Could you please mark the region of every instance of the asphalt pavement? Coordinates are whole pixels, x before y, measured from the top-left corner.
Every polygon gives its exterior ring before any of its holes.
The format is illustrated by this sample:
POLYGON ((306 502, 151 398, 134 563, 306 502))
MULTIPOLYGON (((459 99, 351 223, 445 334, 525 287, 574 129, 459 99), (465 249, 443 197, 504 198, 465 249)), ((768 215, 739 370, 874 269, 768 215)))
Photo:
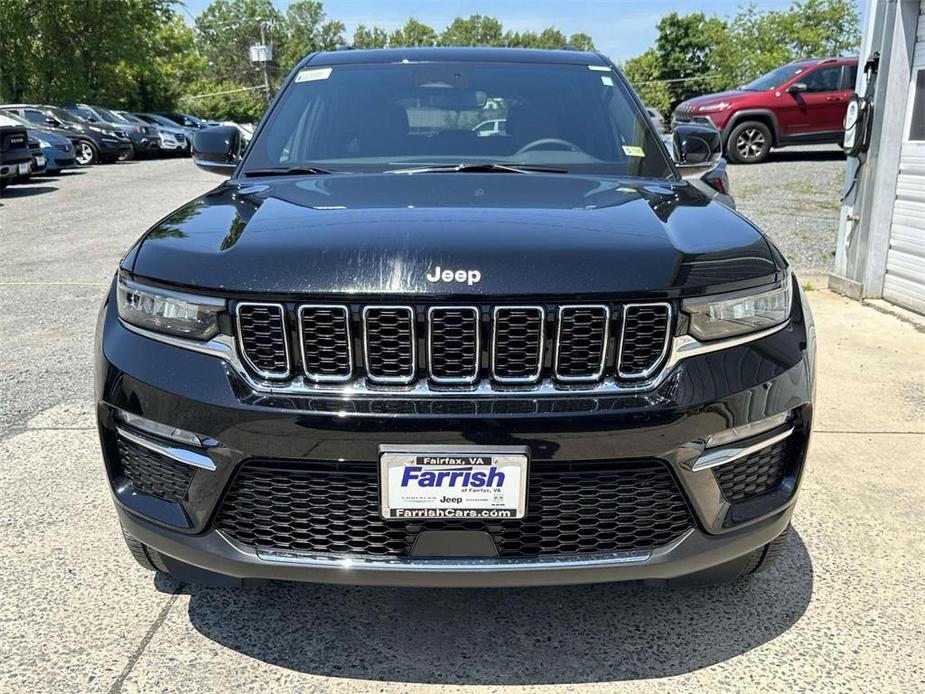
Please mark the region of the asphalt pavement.
MULTIPOLYGON (((750 581, 723 587, 671 590, 623 584, 538 589, 454 590, 359 588, 288 584, 222 590, 178 584, 138 568, 124 548, 104 475, 93 421, 92 346, 96 313, 121 254, 147 226, 221 179, 199 171, 187 160, 166 160, 95 167, 5 190, 0 198, 0 418, 0 539, 4 568, 0 580, 0 692, 301 691, 320 692, 531 691, 921 691, 925 680, 925 533, 921 519, 925 501, 925 321, 877 302, 864 306, 818 289, 809 293, 820 339, 817 413, 809 465, 786 554, 776 567, 750 581)), ((785 168, 733 167, 732 184, 778 178, 785 168)), ((764 223, 772 235, 789 233, 787 219, 768 214, 764 223)), ((834 158, 822 160, 830 167, 844 166, 834 158)), ((740 209, 755 201, 745 194, 740 209)))

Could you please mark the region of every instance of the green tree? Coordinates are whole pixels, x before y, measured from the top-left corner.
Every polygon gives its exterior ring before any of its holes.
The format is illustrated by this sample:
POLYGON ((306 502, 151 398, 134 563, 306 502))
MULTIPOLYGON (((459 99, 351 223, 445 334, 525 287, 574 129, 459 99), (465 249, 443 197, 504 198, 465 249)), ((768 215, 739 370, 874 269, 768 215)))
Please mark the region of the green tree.
POLYGON ((588 35, 580 32, 578 33, 573 33, 568 40, 568 45, 573 47, 578 50, 583 51, 596 51, 592 38, 588 35))
POLYGON ((661 81, 661 71, 658 53, 652 48, 642 54, 626 61, 622 67, 624 73, 645 104, 656 108, 664 114, 669 114, 672 104, 667 82, 661 81))
POLYGON ((297 0, 288 7, 285 17, 287 36, 286 43, 278 58, 279 64, 287 71, 305 56, 318 50, 332 50, 345 43, 343 35, 345 27, 341 21, 333 20, 327 21, 322 3, 316 0, 297 0))
MULTIPOLYGON (((244 84, 256 84, 259 80, 259 70, 250 60, 249 46, 260 43, 262 28, 265 41, 272 45, 277 56, 287 54, 287 24, 284 17, 276 10, 271 0, 215 0, 196 18, 195 27, 198 48, 206 62, 206 75, 211 81, 244 84)), ((272 70, 278 81, 278 70, 272 70)))
POLYGON ((505 42, 501 22, 494 18, 476 14, 466 18, 457 17, 441 34, 439 38, 439 44, 443 46, 503 46, 505 42))
POLYGON ((423 47, 436 46, 439 37, 433 28, 411 17, 402 28, 397 29, 389 36, 388 43, 389 47, 423 47))
POLYGON ((353 47, 359 49, 383 48, 388 45, 389 37, 388 33, 383 29, 379 27, 368 28, 364 25, 360 24, 355 29, 353 40, 353 47))
POLYGON ((722 20, 699 13, 683 15, 673 12, 661 18, 657 26, 659 32, 655 48, 658 58, 660 80, 665 80, 672 107, 686 98, 712 90, 712 78, 717 70, 716 47, 725 40, 727 26, 722 20))

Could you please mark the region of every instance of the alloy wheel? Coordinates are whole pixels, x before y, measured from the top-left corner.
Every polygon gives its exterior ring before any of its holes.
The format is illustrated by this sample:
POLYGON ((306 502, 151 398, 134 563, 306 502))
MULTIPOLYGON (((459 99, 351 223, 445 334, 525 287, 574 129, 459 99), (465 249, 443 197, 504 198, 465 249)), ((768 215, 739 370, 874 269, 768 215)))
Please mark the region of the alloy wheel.
POLYGON ((76 148, 76 160, 79 165, 87 165, 93 163, 94 153, 92 147, 88 142, 79 142, 76 148))
POLYGON ((761 154, 766 144, 766 140, 764 134, 759 130, 755 128, 748 128, 740 133, 736 141, 735 145, 738 152, 743 159, 755 159, 761 154))

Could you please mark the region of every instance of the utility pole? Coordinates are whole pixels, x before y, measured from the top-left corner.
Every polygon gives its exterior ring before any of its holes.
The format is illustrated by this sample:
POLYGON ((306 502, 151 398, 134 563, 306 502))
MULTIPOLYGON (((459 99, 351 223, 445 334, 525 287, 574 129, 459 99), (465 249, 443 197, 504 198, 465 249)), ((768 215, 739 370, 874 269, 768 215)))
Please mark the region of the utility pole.
MULTIPOLYGON (((270 91, 268 75, 268 67, 269 55, 265 55, 265 59, 262 63, 263 82, 265 97, 268 104, 270 100, 270 91)), ((267 45, 265 35, 266 22, 264 19, 260 24, 261 43, 265 48, 267 45)))
POLYGON ((262 88, 268 104, 271 97, 268 69, 268 65, 272 58, 272 46, 267 43, 266 33, 268 23, 267 19, 260 17, 256 17, 259 23, 260 35, 260 44, 250 45, 250 54, 251 62, 255 64, 260 64, 262 70, 263 82, 262 88))

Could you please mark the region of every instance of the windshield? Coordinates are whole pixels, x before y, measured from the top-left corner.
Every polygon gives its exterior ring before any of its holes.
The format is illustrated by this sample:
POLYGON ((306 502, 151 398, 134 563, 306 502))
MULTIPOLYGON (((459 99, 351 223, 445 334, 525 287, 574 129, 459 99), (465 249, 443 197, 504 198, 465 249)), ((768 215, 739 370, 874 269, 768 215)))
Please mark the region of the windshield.
POLYGON ((796 65, 785 65, 765 74, 740 88, 741 90, 752 91, 764 91, 778 88, 785 83, 798 74, 804 71, 805 67, 796 65))
POLYGON ((85 123, 85 120, 63 109, 54 107, 56 108, 48 108, 49 111, 57 120, 81 124, 85 123))
POLYGON ((102 116, 103 120, 107 122, 129 122, 124 119, 118 116, 112 112, 104 108, 100 107, 94 107, 99 115, 102 116))
POLYGON ((366 64, 304 68, 288 86, 257 139, 251 145, 242 171, 316 166, 335 171, 382 171, 431 165, 488 164, 547 166, 570 171, 661 178, 673 176, 672 169, 643 110, 639 109, 622 81, 612 71, 580 65, 509 63, 434 63, 366 64))
POLYGON ((15 122, 16 124, 30 128, 30 129, 36 127, 32 123, 13 113, 2 110, 0 110, 0 125, 11 125, 14 123, 4 123, 3 120, 10 120, 15 122))

